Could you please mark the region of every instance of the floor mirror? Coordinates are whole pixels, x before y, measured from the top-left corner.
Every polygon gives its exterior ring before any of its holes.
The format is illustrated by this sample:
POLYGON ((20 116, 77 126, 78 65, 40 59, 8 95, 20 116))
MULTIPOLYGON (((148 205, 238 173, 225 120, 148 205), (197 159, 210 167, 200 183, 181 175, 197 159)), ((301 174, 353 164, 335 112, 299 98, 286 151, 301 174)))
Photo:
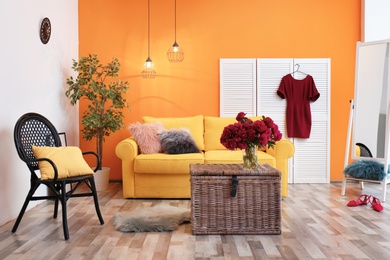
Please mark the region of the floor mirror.
MULTIPOLYGON (((351 160, 370 160, 377 161, 384 164, 384 171, 388 173, 389 155, 389 132, 390 82, 389 52, 390 40, 382 40, 384 41, 366 42, 358 42, 356 46, 356 56, 355 79, 354 99, 351 101, 346 150, 344 166, 346 167, 351 160), (372 157, 363 157, 356 151, 359 147, 355 144, 362 144, 370 150, 372 157)), ((382 183, 382 201, 385 201, 387 184, 389 183, 389 174, 381 181, 377 181, 361 179, 355 179, 345 174, 342 189, 342 195, 345 195, 345 191, 348 179, 360 181, 362 190, 364 188, 363 183, 366 181, 382 183)))

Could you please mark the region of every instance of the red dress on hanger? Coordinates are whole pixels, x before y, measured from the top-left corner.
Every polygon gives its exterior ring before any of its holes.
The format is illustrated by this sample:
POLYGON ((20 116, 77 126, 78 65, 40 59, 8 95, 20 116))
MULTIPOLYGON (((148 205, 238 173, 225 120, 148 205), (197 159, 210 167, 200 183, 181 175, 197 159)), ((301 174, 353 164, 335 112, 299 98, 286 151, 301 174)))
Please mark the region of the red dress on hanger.
POLYGON ((288 74, 282 78, 280 85, 277 91, 278 96, 287 101, 286 118, 287 133, 288 137, 305 138, 309 138, 310 136, 312 120, 311 118, 310 101, 316 101, 320 95, 316 87, 312 76, 308 75, 303 79, 296 79, 290 74, 288 74))

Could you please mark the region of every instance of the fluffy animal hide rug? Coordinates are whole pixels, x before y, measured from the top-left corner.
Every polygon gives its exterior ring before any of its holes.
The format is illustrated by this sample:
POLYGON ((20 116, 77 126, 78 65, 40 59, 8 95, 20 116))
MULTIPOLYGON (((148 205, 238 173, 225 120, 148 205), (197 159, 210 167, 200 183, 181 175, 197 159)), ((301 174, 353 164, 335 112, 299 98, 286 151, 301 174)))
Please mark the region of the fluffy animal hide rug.
POLYGON ((151 207, 137 208, 129 212, 119 212, 114 215, 113 222, 114 227, 118 230, 124 232, 154 232, 169 231, 176 230, 180 224, 186 223, 190 222, 191 216, 191 210, 189 209, 171 206, 169 205, 160 204, 151 207))

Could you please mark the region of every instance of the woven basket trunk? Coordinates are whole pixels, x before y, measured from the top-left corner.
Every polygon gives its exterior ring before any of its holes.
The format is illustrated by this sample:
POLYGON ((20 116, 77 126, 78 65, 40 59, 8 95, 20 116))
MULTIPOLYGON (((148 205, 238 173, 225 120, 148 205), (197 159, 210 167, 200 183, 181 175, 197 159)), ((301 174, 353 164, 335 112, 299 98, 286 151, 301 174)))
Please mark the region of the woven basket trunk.
POLYGON ((280 172, 267 164, 262 165, 256 170, 243 170, 242 165, 234 164, 190 164, 191 182, 191 189, 192 211, 191 215, 192 231, 193 234, 281 234, 281 193, 280 172))

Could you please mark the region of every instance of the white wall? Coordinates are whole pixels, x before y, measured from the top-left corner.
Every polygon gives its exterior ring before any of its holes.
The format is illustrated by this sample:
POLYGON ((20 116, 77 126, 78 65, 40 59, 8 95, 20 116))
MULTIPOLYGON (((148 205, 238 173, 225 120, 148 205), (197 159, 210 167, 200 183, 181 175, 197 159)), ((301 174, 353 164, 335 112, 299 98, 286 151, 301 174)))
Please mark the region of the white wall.
MULTIPOLYGON (((70 106, 69 101, 64 94, 66 86, 66 79, 71 73, 72 59, 78 59, 78 0, 0 0, 0 89, 1 93, 0 126, 0 225, 14 219, 19 213, 29 188, 29 172, 25 164, 18 158, 13 141, 13 129, 16 122, 21 115, 27 112, 36 112, 42 114, 54 123, 58 131, 67 131, 68 145, 78 145, 78 138, 79 132, 77 108, 70 106), (52 25, 51 39, 47 45, 42 44, 39 37, 39 27, 43 17, 49 17, 52 25)), ((46 189, 41 189, 41 193, 45 193, 46 189)))
POLYGON ((362 17, 363 21, 362 26, 362 41, 366 42, 379 40, 390 39, 390 0, 362 0, 362 17))

